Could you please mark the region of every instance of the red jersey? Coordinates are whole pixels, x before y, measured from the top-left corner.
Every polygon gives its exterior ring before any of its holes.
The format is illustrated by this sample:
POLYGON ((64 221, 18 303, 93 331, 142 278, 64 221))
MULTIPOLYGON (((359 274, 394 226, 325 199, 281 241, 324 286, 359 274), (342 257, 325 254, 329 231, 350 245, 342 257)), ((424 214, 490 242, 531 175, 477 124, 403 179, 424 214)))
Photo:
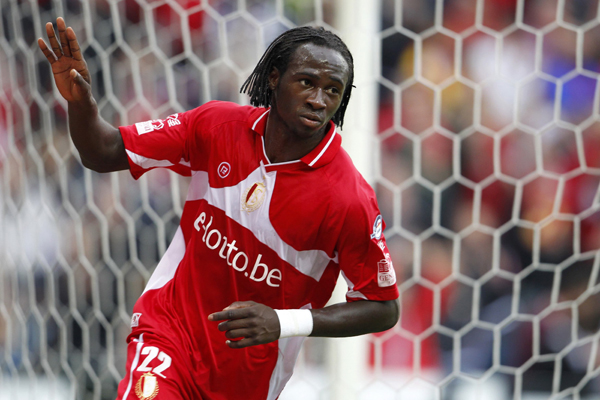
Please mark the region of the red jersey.
POLYGON ((178 230, 135 306, 130 340, 146 332, 169 341, 189 362, 190 375, 202 399, 276 399, 289 379, 304 338, 294 337, 243 349, 231 349, 225 343, 225 337, 207 317, 236 301, 252 300, 278 309, 323 308, 330 297, 340 271, 348 284, 347 301, 366 300, 386 301, 398 298, 394 271, 383 234, 384 227, 373 190, 356 170, 347 154, 341 147, 341 138, 332 122, 321 144, 300 160, 272 164, 265 154, 264 133, 269 110, 214 101, 190 111, 172 115, 164 120, 154 120, 120 128, 129 159, 131 173, 136 179, 151 168, 164 167, 192 177, 178 230))

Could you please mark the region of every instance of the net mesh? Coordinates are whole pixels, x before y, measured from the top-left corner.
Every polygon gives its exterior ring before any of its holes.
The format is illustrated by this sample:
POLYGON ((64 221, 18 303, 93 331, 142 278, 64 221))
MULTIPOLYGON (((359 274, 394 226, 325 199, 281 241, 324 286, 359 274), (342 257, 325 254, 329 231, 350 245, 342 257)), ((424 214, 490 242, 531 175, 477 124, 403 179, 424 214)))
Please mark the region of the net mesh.
MULTIPOLYGON (((600 122, 599 66, 600 12, 597 0, 382 0, 377 42, 378 127, 372 131, 374 184, 387 227, 386 235, 399 280, 403 312, 400 323, 388 332, 369 336, 362 343, 365 355, 359 379, 350 379, 328 340, 309 338, 282 399, 335 399, 335 385, 341 381, 352 399, 581 399, 597 397, 600 392, 600 122)), ((125 342, 133 306, 177 227, 188 180, 158 169, 134 183, 128 173, 97 174, 83 168, 67 133, 66 105, 54 87, 49 66, 36 45, 46 23, 61 15, 77 33, 92 76, 92 87, 104 119, 117 126, 182 112, 214 99, 248 103, 238 90, 271 40, 287 28, 311 23, 337 30, 340 7, 355 7, 352 1, 314 0, 89 0, 0 0, 0 398, 113 399, 125 365, 125 342)))

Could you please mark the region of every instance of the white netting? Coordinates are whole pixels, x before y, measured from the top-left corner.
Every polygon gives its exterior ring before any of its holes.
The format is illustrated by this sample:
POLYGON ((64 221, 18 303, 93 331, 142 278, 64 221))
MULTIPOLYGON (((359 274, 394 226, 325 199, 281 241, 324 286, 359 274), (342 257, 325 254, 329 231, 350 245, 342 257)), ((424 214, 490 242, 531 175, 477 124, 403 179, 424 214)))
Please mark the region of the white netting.
POLYGON ((193 108, 213 98, 247 103, 239 88, 272 38, 294 25, 315 24, 334 29, 350 41, 361 36, 376 56, 354 53, 358 67, 376 72, 358 76, 353 115, 362 118, 346 128, 347 135, 371 134, 375 159, 366 145, 358 161, 373 182, 387 226, 386 234, 402 290, 403 319, 393 330, 353 341, 308 339, 294 377, 281 399, 496 399, 597 398, 600 391, 600 84, 600 10, 597 1, 571 0, 368 0, 377 11, 371 24, 363 24, 369 12, 347 13, 366 5, 359 0, 126 0, 102 1, 0 0, 0 399, 112 399, 125 370, 125 343, 132 307, 176 228, 188 182, 172 173, 155 170, 135 184, 127 172, 100 175, 83 169, 67 134, 66 105, 53 85, 50 70, 35 41, 44 35, 44 23, 62 15, 77 33, 93 78, 93 90, 104 118, 117 126, 193 108), (343 348, 359 353, 359 366, 348 362, 343 348), (376 115, 359 114, 377 103, 376 115), (375 118, 379 128, 363 121, 375 118))

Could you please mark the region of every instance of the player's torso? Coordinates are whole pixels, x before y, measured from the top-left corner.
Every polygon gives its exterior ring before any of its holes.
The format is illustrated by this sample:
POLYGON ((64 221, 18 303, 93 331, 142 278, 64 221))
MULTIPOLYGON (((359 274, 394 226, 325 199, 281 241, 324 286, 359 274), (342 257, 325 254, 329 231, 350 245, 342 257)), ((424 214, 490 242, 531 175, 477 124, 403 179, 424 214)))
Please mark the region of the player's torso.
MULTIPOLYGON (((221 348, 226 355, 225 338, 207 319, 208 314, 221 310, 235 301, 251 300, 278 308, 322 307, 331 295, 339 270, 335 248, 336 234, 331 227, 340 226, 330 219, 335 217, 329 200, 328 183, 322 181, 322 171, 313 170, 300 163, 270 166, 264 156, 261 136, 242 126, 224 126, 214 139, 200 170, 193 172, 180 225, 185 247, 185 253, 172 279, 162 287, 145 292, 136 306, 136 311, 151 312, 147 305, 151 303, 157 306, 158 313, 170 313, 173 318, 144 317, 154 330, 176 331, 188 351, 202 353, 204 346, 221 348)), ((259 367, 261 361, 278 355, 268 346, 258 346, 248 351, 246 360, 249 368, 259 367)), ((218 364, 216 359, 209 362, 218 364)))
POLYGON ((226 127, 214 140, 203 171, 196 171, 192 178, 181 224, 187 248, 185 261, 189 266, 185 277, 213 283, 216 294, 208 297, 215 310, 205 310, 211 313, 237 300, 253 300, 277 308, 297 308, 315 300, 320 307, 328 295, 315 296, 314 291, 324 283, 328 285, 326 269, 335 267, 335 234, 328 231, 328 226, 333 226, 327 218, 330 213, 327 183, 319 182, 320 171, 312 170, 301 163, 271 165, 264 157, 262 138, 251 131, 226 127))

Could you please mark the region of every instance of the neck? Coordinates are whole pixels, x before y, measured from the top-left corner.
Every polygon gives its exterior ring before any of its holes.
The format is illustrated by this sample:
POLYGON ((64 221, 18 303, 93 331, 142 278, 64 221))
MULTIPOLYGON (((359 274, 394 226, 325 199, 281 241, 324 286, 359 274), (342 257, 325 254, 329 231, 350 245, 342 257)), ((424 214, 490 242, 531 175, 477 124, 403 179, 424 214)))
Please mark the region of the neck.
POLYGON ((270 162, 277 163, 298 160, 308 154, 319 144, 326 134, 329 123, 317 132, 307 137, 304 137, 293 132, 283 123, 276 112, 271 111, 268 115, 265 131, 265 148, 266 154, 270 162))

